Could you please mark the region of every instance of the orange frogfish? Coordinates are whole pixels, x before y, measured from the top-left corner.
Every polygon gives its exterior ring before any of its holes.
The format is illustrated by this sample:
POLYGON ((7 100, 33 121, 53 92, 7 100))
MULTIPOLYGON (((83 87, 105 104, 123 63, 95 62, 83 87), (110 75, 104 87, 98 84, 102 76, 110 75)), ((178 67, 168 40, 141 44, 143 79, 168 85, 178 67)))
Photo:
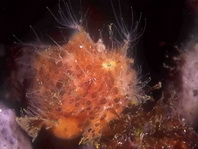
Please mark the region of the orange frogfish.
POLYGON ((26 95, 28 103, 27 109, 23 109, 23 115, 17 118, 17 121, 22 128, 34 139, 36 138, 42 127, 57 137, 63 139, 71 139, 82 136, 81 143, 93 143, 99 140, 102 135, 104 130, 108 127, 109 122, 119 118, 123 111, 129 104, 133 103, 137 104, 139 101, 136 95, 138 94, 137 79, 137 75, 135 69, 133 69, 133 59, 128 57, 126 53, 129 47, 129 43, 125 42, 119 46, 115 46, 112 48, 107 48, 99 38, 98 42, 94 42, 86 31, 81 27, 79 25, 77 30, 70 38, 70 40, 62 45, 54 45, 39 51, 37 51, 31 63, 31 67, 34 72, 31 78, 32 80, 27 89, 26 95))

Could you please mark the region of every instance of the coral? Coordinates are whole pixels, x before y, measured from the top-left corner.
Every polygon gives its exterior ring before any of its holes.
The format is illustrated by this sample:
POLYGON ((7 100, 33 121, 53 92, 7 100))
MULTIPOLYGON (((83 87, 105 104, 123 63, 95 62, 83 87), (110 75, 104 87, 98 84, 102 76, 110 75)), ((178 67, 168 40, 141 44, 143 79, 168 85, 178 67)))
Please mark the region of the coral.
POLYGON ((3 149, 15 149, 24 148, 24 145, 26 149, 32 149, 31 144, 29 138, 27 138, 18 125, 15 120, 16 116, 13 110, 9 109, 6 107, 1 103, 0 104, 0 148, 3 149))
POLYGON ((100 148, 104 149, 108 148, 109 149, 131 149, 135 148, 142 149, 148 149, 155 148, 157 149, 166 148, 175 149, 173 148, 186 149, 196 149, 198 146, 197 141, 198 137, 190 125, 186 125, 178 116, 174 111, 173 106, 171 106, 171 99, 168 103, 161 100, 156 103, 151 103, 155 106, 148 111, 141 106, 133 107, 129 108, 122 117, 118 120, 111 122, 110 127, 109 133, 108 133, 102 138, 102 142, 100 148))
POLYGON ((169 94, 176 94, 175 101, 175 108, 180 116, 184 118, 186 122, 191 124, 195 124, 198 117, 197 113, 198 107, 197 99, 198 95, 198 87, 197 83, 198 83, 197 79, 198 75, 197 71, 198 63, 197 57, 198 55, 198 49, 197 45, 193 42, 187 45, 187 47, 184 52, 180 53, 180 56, 178 56, 176 64, 175 69, 173 73, 173 77, 171 78, 175 79, 170 81, 174 83, 169 83, 168 88, 169 92, 172 92, 169 94), (173 78, 178 78, 176 79, 173 78))

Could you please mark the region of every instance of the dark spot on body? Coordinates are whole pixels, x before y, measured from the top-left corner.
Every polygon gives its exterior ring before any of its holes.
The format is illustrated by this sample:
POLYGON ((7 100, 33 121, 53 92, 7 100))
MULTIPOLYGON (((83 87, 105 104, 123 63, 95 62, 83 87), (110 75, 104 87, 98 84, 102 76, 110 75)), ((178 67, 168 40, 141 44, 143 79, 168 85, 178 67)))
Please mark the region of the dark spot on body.
POLYGON ((198 90, 193 90, 193 94, 194 96, 198 96, 198 90))

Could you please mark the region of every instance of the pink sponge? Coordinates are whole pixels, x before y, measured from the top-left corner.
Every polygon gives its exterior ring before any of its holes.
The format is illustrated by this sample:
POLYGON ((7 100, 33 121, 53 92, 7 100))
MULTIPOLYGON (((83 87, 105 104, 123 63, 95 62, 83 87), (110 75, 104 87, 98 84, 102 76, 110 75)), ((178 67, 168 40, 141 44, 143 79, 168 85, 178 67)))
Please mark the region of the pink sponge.
POLYGON ((21 149, 25 147, 25 149, 32 149, 31 144, 29 140, 23 133, 18 125, 15 120, 16 116, 13 110, 6 108, 1 102, 0 105, 0 149, 21 149))
POLYGON ((179 93, 179 105, 177 105, 177 108, 179 112, 187 121, 191 123, 195 123, 196 120, 198 115, 197 113, 198 111, 198 44, 193 44, 192 48, 188 48, 188 52, 187 50, 182 56, 182 60, 184 61, 183 65, 179 67, 180 74, 181 76, 181 80, 180 84, 182 84, 182 92, 179 93))

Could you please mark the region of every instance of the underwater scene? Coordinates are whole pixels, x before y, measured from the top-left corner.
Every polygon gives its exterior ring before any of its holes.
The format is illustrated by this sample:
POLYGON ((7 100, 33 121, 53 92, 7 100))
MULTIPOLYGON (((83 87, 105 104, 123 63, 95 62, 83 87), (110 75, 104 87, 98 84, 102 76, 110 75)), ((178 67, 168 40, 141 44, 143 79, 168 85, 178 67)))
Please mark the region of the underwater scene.
POLYGON ((0 75, 0 149, 198 149, 198 0, 85 0, 23 0, 19 1, 9 0, 0 2, 0 64, 1 68, 0 75))

